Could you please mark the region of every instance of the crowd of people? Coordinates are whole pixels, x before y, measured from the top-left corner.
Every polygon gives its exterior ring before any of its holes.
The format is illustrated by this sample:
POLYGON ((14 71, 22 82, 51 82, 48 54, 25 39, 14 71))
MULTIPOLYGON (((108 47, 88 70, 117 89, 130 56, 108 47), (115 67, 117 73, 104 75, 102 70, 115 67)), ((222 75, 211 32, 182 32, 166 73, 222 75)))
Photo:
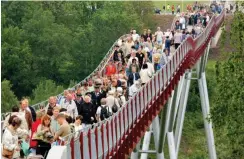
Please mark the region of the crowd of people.
MULTIPOLYGON (((126 101, 137 93, 143 85, 149 81, 157 71, 161 69, 171 58, 173 53, 188 36, 196 37, 207 24, 212 16, 203 8, 189 14, 182 14, 176 22, 173 30, 168 29, 164 33, 159 26, 154 34, 150 29, 145 29, 140 36, 135 29, 131 29, 128 37, 124 39, 120 39, 116 45, 112 56, 105 68, 105 73, 97 72, 97 74, 75 88, 71 88, 64 91, 63 96, 58 97, 54 96, 50 97, 47 105, 36 111, 30 106, 28 99, 21 100, 19 106, 13 106, 12 111, 6 118, 4 124, 4 131, 2 141, 2 158, 16 158, 26 156, 30 153, 35 154, 39 154, 45 157, 52 146, 56 144, 61 140, 65 140, 64 137, 71 133, 81 130, 87 126, 107 119, 115 113, 126 104, 126 101), (189 25, 194 26, 191 30, 187 29, 189 25)), ((77 138, 79 133, 74 133, 77 138)))
MULTIPOLYGON (((169 13, 173 15, 176 14, 180 14, 182 11, 182 7, 185 7, 186 8, 186 12, 194 12, 199 10, 203 10, 207 8, 207 5, 202 3, 198 3, 198 1, 197 1, 192 4, 188 4, 184 6, 183 4, 175 4, 169 5, 171 4, 164 5, 162 6, 162 10, 158 8, 155 8, 154 12, 157 14, 161 14, 162 12, 165 13, 169 13)), ((216 6, 220 6, 222 5, 218 5, 216 6)))

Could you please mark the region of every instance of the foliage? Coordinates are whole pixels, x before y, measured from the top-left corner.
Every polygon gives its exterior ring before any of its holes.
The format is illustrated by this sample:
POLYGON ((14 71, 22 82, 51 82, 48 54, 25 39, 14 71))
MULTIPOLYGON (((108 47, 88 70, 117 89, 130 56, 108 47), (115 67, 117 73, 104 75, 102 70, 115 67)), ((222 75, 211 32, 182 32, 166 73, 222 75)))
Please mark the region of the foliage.
POLYGON ((229 159, 234 158, 244 158, 244 133, 243 135, 244 129, 242 125, 244 121, 243 115, 244 111, 244 75, 244 52, 243 48, 244 44, 244 21, 239 19, 244 19, 244 13, 236 12, 231 27, 231 33, 230 37, 233 47, 236 49, 229 53, 229 59, 223 62, 219 62, 216 66, 217 72, 217 83, 216 87, 218 93, 216 95, 216 103, 212 110, 212 117, 214 122, 217 135, 217 149, 220 153, 219 158, 225 158, 229 159), (229 146, 224 146, 225 143, 229 146))
POLYGON ((61 86, 57 86, 55 82, 51 80, 43 80, 45 81, 41 81, 37 86, 35 90, 34 88, 32 95, 33 93, 33 100, 31 100, 31 103, 34 104, 38 102, 43 100, 48 99, 48 97, 56 95, 63 91, 65 89, 61 86))
MULTIPOLYGON (((45 83, 45 80, 51 80, 58 84, 66 88, 71 80, 80 81, 95 69, 114 42, 122 35, 128 32, 132 28, 136 28, 140 32, 144 24, 149 22, 152 14, 144 15, 142 19, 139 8, 150 11, 152 6, 152 2, 76 2, 49 2, 45 1, 41 2, 30 2, 8 1, 2 3, 2 56, 2 79, 8 79, 13 85, 12 89, 19 99, 24 96, 32 96, 33 89, 41 82, 45 83)), ((33 101, 37 101, 36 97, 33 101)))
POLYGON ((18 101, 13 91, 11 91, 12 84, 11 86, 10 81, 6 80, 3 80, 1 83, 1 90, 2 88, 1 93, 2 91, 1 98, 1 107, 2 113, 11 111, 11 109, 14 105, 18 105, 18 101))

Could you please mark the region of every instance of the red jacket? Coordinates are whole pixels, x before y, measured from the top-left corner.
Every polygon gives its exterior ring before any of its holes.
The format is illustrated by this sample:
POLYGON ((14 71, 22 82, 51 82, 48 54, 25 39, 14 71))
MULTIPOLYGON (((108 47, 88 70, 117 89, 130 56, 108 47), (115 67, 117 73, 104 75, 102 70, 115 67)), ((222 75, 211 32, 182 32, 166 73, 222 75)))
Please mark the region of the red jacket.
POLYGON ((106 75, 109 76, 110 76, 116 73, 116 69, 115 65, 111 64, 112 65, 108 64, 110 65, 106 66, 106 75))
POLYGON ((38 127, 41 123, 41 119, 38 119, 34 122, 33 123, 31 129, 31 136, 30 140, 31 138, 30 143, 30 148, 35 148, 37 145, 37 141, 33 141, 32 139, 33 135, 37 130, 38 127))

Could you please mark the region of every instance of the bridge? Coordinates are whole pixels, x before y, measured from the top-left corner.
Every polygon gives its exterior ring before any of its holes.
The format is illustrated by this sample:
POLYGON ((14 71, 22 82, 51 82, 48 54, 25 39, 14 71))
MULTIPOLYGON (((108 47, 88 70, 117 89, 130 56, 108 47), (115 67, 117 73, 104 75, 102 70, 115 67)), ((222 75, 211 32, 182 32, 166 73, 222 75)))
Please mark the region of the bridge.
MULTIPOLYGON (((171 159, 176 159, 178 155, 182 133, 183 125, 189 91, 191 80, 197 80, 201 99, 201 103, 203 115, 205 132, 207 140, 208 150, 210 159, 217 159, 211 120, 209 116, 210 110, 205 70, 210 46, 216 44, 215 36, 220 36, 220 28, 224 20, 225 14, 225 9, 220 14, 213 16, 204 30, 195 40, 191 36, 184 40, 172 56, 169 62, 154 75, 151 80, 142 87, 139 92, 127 101, 126 105, 121 108, 118 112, 106 120, 87 127, 80 131, 69 135, 57 146, 53 146, 47 157, 49 159, 53 158, 84 159, 98 159, 110 158, 119 159, 131 157, 132 159, 136 159, 142 153, 141 158, 147 158, 148 153, 155 153, 158 159, 164 158, 164 154, 163 149, 165 145, 166 136, 171 159), (156 150, 148 150, 151 133, 153 133, 155 146, 156 150), (141 141, 143 142, 142 150, 140 150, 141 141), (140 140, 144 135, 144 141, 140 140), (159 116, 162 109, 164 112, 159 116)), ((104 58, 100 65, 93 73, 100 71, 103 72, 106 64, 113 55, 111 50, 104 58)), ((126 37, 127 35, 121 36, 126 37)))

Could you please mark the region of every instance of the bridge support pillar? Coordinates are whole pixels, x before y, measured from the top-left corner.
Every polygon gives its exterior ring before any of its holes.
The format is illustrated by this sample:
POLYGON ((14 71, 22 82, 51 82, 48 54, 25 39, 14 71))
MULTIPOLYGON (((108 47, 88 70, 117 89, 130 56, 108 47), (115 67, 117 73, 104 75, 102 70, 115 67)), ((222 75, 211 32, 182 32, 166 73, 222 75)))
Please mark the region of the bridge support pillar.
POLYGON ((210 117, 210 110, 208 94, 206 79, 205 72, 203 72, 200 79, 198 79, 199 88, 201 100, 201 104, 203 116, 205 131, 206 136, 208 145, 209 159, 217 159, 216 151, 214 141, 214 136, 212 127, 212 123, 210 117))
POLYGON ((209 52, 210 46, 211 41, 210 41, 207 48, 205 50, 205 54, 202 56, 197 65, 197 70, 198 84, 200 95, 201 105, 203 117, 204 124, 206 137, 207 139, 208 149, 209 155, 209 159, 217 159, 216 151, 214 141, 214 137, 213 133, 212 124, 210 116, 210 107, 208 94, 206 78, 205 71, 206 66, 209 52))
POLYGON ((139 159, 139 155, 138 151, 140 148, 140 146, 141 142, 139 141, 136 146, 136 148, 132 151, 131 155, 131 159, 139 159))
POLYGON ((182 93, 180 98, 179 107, 176 124, 175 137, 175 151, 177 157, 178 155, 180 144, 182 133, 184 121, 185 114, 186 108, 189 92, 191 80, 192 73, 190 69, 189 71, 185 73, 185 77, 182 82, 183 82, 183 84, 182 93))

